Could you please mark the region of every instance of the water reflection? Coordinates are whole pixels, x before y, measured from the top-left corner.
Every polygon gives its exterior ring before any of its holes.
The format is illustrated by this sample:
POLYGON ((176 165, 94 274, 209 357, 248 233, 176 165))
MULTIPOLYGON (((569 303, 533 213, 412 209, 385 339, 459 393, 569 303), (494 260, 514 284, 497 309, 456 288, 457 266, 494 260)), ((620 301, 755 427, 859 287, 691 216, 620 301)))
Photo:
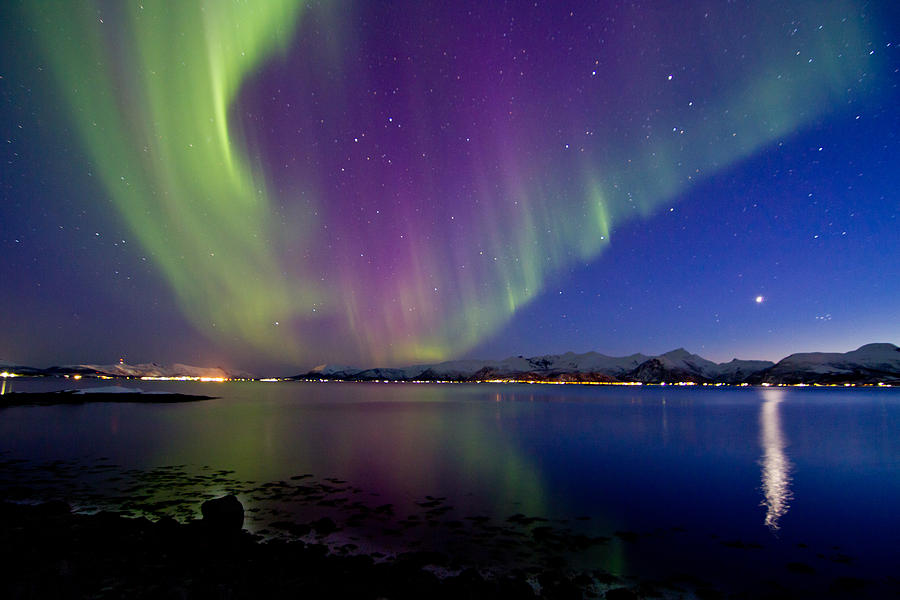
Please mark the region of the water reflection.
POLYGON ((787 442, 782 430, 779 410, 784 394, 784 390, 772 389, 762 390, 764 400, 760 410, 760 441, 763 451, 761 462, 762 468, 762 490, 765 498, 762 504, 767 510, 764 522, 771 531, 776 531, 780 528, 779 519, 788 512, 790 499, 792 501, 792 493, 790 487, 792 465, 785 452, 787 442))

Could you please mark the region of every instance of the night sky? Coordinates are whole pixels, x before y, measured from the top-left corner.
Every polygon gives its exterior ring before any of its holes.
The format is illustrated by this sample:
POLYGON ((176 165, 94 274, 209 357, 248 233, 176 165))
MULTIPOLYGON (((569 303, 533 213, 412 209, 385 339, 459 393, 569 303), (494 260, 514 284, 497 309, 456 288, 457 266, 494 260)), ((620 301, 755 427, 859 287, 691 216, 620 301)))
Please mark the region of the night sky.
POLYGON ((680 346, 713 360, 780 358, 796 351, 848 351, 870 341, 900 342, 900 11, 896 2, 784 1, 732 2, 279 2, 4 2, 0 11, 0 359, 38 366, 84 362, 179 362, 287 375, 325 361, 366 366, 593 350, 612 355, 664 352, 680 346))

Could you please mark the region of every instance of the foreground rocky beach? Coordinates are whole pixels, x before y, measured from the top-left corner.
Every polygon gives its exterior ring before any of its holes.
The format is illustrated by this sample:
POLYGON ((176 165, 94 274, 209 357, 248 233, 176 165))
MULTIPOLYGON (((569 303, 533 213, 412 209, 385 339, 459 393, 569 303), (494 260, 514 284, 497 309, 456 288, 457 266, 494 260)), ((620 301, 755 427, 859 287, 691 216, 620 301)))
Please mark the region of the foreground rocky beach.
MULTIPOLYGON (((0 558, 8 575, 0 580, 0 596, 7 598, 265 598, 292 597, 317 598, 527 598, 536 596, 531 577, 538 585, 541 598, 582 598, 586 581, 572 581, 558 571, 548 570, 537 574, 513 573, 490 581, 471 569, 442 578, 424 567, 444 562, 447 558, 424 552, 411 552, 382 563, 367 555, 341 556, 330 554, 326 545, 272 540, 262 543, 260 538, 240 529, 240 520, 226 510, 183 525, 168 517, 154 521, 144 518, 128 518, 113 512, 84 515, 74 514, 66 503, 58 501, 38 505, 0 504, 0 558)), ((625 590, 607 593, 607 598, 630 598, 636 596, 625 590)))
MULTIPOLYGON (((110 511, 87 514, 76 514, 66 502, 57 500, 36 505, 0 502, 0 558, 7 575, 0 579, 0 597, 11 599, 52 598, 198 598, 223 599, 279 597, 389 599, 437 598, 562 599, 603 598, 614 600, 645 598, 897 598, 900 588, 848 578, 835 578, 828 586, 786 587, 774 581, 742 591, 715 589, 693 573, 658 581, 634 577, 620 578, 600 570, 575 572, 560 562, 484 573, 474 567, 461 567, 454 559, 435 551, 410 551, 387 557, 381 554, 355 554, 321 543, 273 538, 266 539, 242 529, 244 509, 234 495, 203 502, 202 518, 181 523, 167 516, 153 520, 110 511)), ((332 520, 326 518, 296 527, 299 533, 329 534, 338 528, 332 520)), ((798 577, 815 574, 811 566, 798 563, 787 566, 798 577)), ((760 572, 760 583, 773 574, 760 572)), ((622 532, 620 537, 638 536, 622 532)))

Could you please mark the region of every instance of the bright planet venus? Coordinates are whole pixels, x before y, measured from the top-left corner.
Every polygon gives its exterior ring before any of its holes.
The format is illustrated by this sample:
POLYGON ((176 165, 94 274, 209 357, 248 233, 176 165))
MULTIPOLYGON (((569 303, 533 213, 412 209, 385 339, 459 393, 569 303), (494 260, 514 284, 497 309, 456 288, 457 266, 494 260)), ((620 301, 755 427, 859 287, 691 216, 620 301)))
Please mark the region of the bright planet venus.
POLYGON ((313 2, 87 1, 7 2, 2 10, 2 147, 0 357, 35 363, 176 361, 280 370, 326 362, 387 365, 481 356, 596 350, 610 354, 662 352, 681 345, 712 359, 780 357, 799 350, 845 351, 872 341, 897 341, 900 331, 898 124, 898 10, 893 2, 313 2))

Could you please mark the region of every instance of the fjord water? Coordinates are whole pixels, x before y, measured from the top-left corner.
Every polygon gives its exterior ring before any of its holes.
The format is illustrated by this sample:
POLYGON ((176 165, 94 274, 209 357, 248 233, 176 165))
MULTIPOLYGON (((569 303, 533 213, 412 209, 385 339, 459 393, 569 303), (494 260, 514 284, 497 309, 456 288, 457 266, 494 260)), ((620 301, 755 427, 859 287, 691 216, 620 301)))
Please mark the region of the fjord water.
MULTIPOLYGON (((103 456, 123 469, 148 469, 169 465, 234 470, 233 478, 255 482, 286 481, 302 473, 345 481, 370 495, 373 503, 394 505, 399 516, 408 513, 426 496, 446 499, 450 518, 483 515, 501 522, 519 512, 587 534, 611 538, 603 547, 574 558, 620 574, 705 570, 729 579, 769 572, 788 577, 833 574, 849 568, 854 576, 883 578, 900 567, 896 543, 900 520, 900 393, 895 389, 705 388, 463 384, 243 383, 208 384, 139 382, 140 388, 222 396, 216 400, 178 404, 89 403, 75 406, 10 407, 0 410, 0 459, 22 459, 34 463, 63 460, 88 463, 103 456)), ((17 391, 60 386, 59 381, 15 381, 17 391)))

